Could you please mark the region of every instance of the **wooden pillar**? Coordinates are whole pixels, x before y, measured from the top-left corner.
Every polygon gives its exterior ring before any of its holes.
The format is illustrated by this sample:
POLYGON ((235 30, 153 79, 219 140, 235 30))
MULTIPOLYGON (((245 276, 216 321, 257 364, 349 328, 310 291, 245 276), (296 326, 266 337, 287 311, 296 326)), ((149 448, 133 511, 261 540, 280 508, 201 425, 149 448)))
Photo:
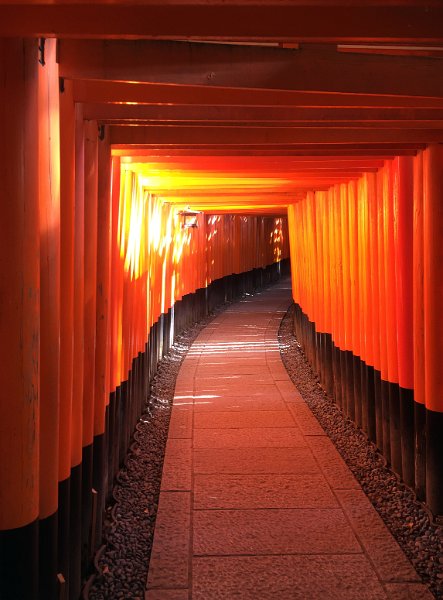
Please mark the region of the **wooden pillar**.
POLYGON ((39 550, 39 596, 49 600, 57 598, 58 497, 59 465, 59 370, 60 348, 60 171, 59 90, 58 67, 56 60, 56 40, 52 39, 45 42, 45 64, 39 66, 39 194, 40 248, 40 437, 39 550))
POLYGON ((97 513, 95 533, 95 546, 101 542, 101 532, 102 514, 104 510, 107 484, 107 463, 105 459, 106 440, 105 435, 105 419, 109 396, 108 367, 110 356, 110 344, 108 336, 108 329, 110 282, 109 270, 110 266, 111 192, 111 162, 109 138, 105 127, 98 142, 98 218, 97 243, 96 317, 95 385, 94 422, 93 481, 94 489, 98 492, 97 513))
POLYGON ((441 239, 443 228, 443 204, 442 200, 443 180, 443 145, 433 145, 424 152, 424 204, 423 221, 424 243, 424 319, 425 375, 426 425, 426 501, 434 514, 443 515, 443 372, 441 360, 443 355, 443 318, 442 311, 443 289, 443 245, 441 239))
POLYGON ((426 495, 426 422, 425 389, 424 304, 424 263, 423 212, 423 151, 414 158, 413 223, 413 327, 414 401, 414 443, 415 491, 419 500, 424 500, 426 495))
POLYGON ((342 275, 343 303, 343 348, 344 352, 343 357, 344 362, 343 367, 343 379, 344 383, 343 390, 343 411, 353 420, 355 416, 354 405, 353 372, 352 341, 351 276, 350 264, 349 211, 349 206, 350 200, 347 185, 341 184, 340 191, 341 227, 340 231, 341 239, 342 275))
MULTIPOLYGON (((76 598, 80 595, 81 577, 81 545, 82 517, 82 457, 83 435, 83 374, 84 352, 84 123, 81 105, 76 105, 74 114, 72 151, 74 155, 75 169, 72 174, 74 178, 73 183, 75 211, 75 226, 73 242, 73 279, 74 283, 73 296, 73 326, 74 340, 73 351, 75 370, 75 376, 73 380, 71 448, 71 491, 70 530, 70 572, 69 585, 70 597, 76 598)), ((71 82, 66 81, 64 89, 71 89, 71 82)))
POLYGON ((397 216, 394 211, 395 209, 394 198, 398 193, 398 164, 394 161, 389 161, 384 190, 385 208, 385 251, 387 251, 385 277, 386 309, 387 357, 389 392, 389 421, 390 443, 390 461, 393 468, 398 474, 402 475, 400 414, 400 409, 398 383, 397 330, 396 259, 394 237, 394 222, 397 216))
MULTIPOLYGON (((109 463, 109 476, 111 482, 116 474, 119 466, 119 437, 120 433, 119 420, 119 391, 121 367, 121 312, 120 289, 120 250, 118 241, 120 186, 120 157, 112 157, 112 184, 111 197, 112 207, 111 254, 110 290, 111 295, 110 331, 111 339, 110 364, 110 380, 111 400, 110 404, 112 411, 109 445, 110 458, 109 463)), ((107 490, 110 492, 110 485, 107 490)))
POLYGON ((345 372, 345 336, 344 331, 345 327, 344 306, 343 270, 342 247, 342 240, 341 233, 342 229, 341 206, 341 185, 335 185, 333 195, 333 228, 332 233, 334 246, 335 268, 335 280, 336 294, 335 305, 336 309, 335 314, 335 326, 336 332, 335 339, 335 343, 338 350, 335 357, 335 380, 334 384, 335 392, 335 397, 344 411, 346 406, 345 397, 345 382, 344 378, 345 372))
POLYGON ((387 322, 385 272, 387 267, 387 247, 385 241, 386 236, 385 233, 387 218, 385 214, 385 182, 387 175, 386 166, 377 174, 377 206, 378 210, 377 214, 378 238, 378 279, 379 291, 378 298, 379 302, 378 307, 379 317, 378 321, 379 325, 380 355, 380 371, 381 375, 380 384, 381 428, 380 436, 376 435, 382 444, 380 448, 389 463, 390 459, 389 411, 388 359, 387 358, 387 322))
POLYGON ((401 454, 402 471, 403 480, 410 486, 414 487, 414 396, 413 392, 414 382, 413 349, 413 290, 412 285, 413 269, 413 159, 409 157, 400 157, 396 159, 398 175, 398 185, 394 195, 394 235, 396 274, 396 301, 398 374, 400 408, 401 454))
POLYGON ((74 288, 74 164, 75 122, 74 102, 71 82, 66 81, 61 85, 60 102, 60 205, 61 227, 60 290, 60 406, 59 437, 59 523, 58 568, 68 583, 70 579, 70 558, 73 553, 70 537, 71 451, 73 380, 74 308, 73 298, 74 288))
POLYGON ((348 208, 349 230, 349 263, 351 325, 350 338, 350 349, 352 353, 352 362, 351 381, 352 389, 351 393, 352 403, 352 407, 351 418, 356 422, 358 426, 361 426, 361 397, 360 380, 361 382, 359 361, 360 353, 360 319, 359 296, 358 243, 359 230, 357 204, 358 200, 357 193, 357 189, 355 181, 351 181, 348 185, 348 208))
POLYGON ((85 175, 84 184, 84 332, 83 393, 83 420, 82 481, 82 558, 83 570, 87 567, 91 558, 91 533, 93 497, 92 493, 93 471, 93 436, 95 393, 95 360, 96 338, 96 308, 97 262, 97 165, 98 161, 97 148, 98 129, 96 121, 85 121, 84 171, 85 175))
POLYGON ((0 121, 2 134, 0 138, 0 198, 1 208, 0 231, 0 361, 2 372, 2 388, 0 396, 0 513, 0 596, 6 598, 16 597, 25 600, 34 600, 37 596, 39 485, 38 459, 39 455, 40 291, 40 250, 38 160, 38 40, 0 39, 0 121))
POLYGON ((368 174, 368 216, 368 248, 367 257, 369 262, 368 269, 368 287, 369 291, 368 302, 370 313, 370 325, 366 333, 373 339, 368 343, 372 349, 372 361, 368 370, 368 430, 370 439, 376 443, 378 447, 382 448, 382 418, 380 389, 381 377, 379 319, 379 278, 378 274, 379 262, 377 235, 378 226, 377 215, 377 182, 375 174, 368 174))

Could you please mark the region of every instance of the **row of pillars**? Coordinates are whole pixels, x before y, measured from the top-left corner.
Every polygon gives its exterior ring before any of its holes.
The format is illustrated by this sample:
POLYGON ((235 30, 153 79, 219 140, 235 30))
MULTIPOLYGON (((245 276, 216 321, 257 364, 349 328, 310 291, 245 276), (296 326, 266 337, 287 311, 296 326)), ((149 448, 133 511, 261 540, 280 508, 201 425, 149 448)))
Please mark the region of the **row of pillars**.
POLYGON ((356 422, 378 446, 394 470, 427 504, 435 515, 443 515, 443 371, 440 364, 443 351, 443 318, 441 312, 443 297, 443 247, 440 240, 443 227, 443 145, 433 145, 411 157, 399 157, 386 163, 377 173, 367 173, 358 180, 335 186, 328 191, 309 194, 305 200, 289 208, 289 221, 294 299, 297 305, 295 325, 311 362, 320 375, 325 388, 334 395, 346 414, 356 422))
POLYGON ((71 567, 79 594, 81 559, 65 538, 64 548, 56 542, 59 518, 70 521, 66 503, 73 501, 72 526, 80 547, 84 538, 80 521, 81 505, 85 502, 92 508, 92 471, 83 473, 83 498, 79 487, 76 498, 65 498, 64 514, 58 513, 60 493, 66 496, 66 483, 83 462, 86 447, 91 447, 95 433, 104 430, 105 410, 110 388, 108 319, 109 294, 110 188, 111 157, 109 145, 99 143, 96 122, 85 123, 78 117, 68 82, 60 95, 55 40, 2 39, 0 43, 2 60, 0 85, 2 134, 0 144, 1 215, 0 224, 0 317, 2 377, 0 455, 0 539, 2 559, 2 584, 16 598, 37 597, 37 586, 42 598, 53 598, 57 581, 53 571, 61 568, 60 587, 71 567), (17 572, 20 565, 31 565, 29 572, 17 572), (35 559, 41 554, 39 578, 35 559), (105 175, 98 181, 99 171, 105 175))
POLYGON ((0 597, 51 600, 62 595, 77 600, 101 536, 101 515, 115 475, 123 461, 136 422, 148 394, 150 380, 162 355, 167 351, 179 327, 185 327, 221 301, 262 284, 277 272, 279 265, 263 268, 288 254, 282 219, 199 215, 199 229, 183 230, 178 211, 144 190, 133 173, 122 170, 119 157, 113 157, 106 130, 83 118, 82 106, 74 101, 71 80, 59 80, 55 40, 0 39, 0 154, 0 359, 2 367, 2 388, 0 403, 0 597), (264 251, 255 245, 260 233, 264 251), (281 232, 274 241, 269 239, 273 231, 281 232))

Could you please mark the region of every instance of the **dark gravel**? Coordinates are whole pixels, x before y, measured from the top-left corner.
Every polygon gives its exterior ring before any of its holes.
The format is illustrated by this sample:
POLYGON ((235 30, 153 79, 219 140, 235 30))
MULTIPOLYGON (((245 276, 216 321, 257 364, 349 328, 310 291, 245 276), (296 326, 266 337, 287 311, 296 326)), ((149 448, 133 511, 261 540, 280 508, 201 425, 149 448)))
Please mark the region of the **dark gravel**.
POLYGON ((161 361, 151 386, 151 393, 146 402, 145 409, 137 425, 133 443, 128 454, 125 467, 119 471, 113 493, 116 502, 106 508, 103 545, 98 552, 94 561, 97 573, 90 578, 84 588, 83 597, 90 600, 109 600, 126 599, 143 600, 155 525, 164 455, 176 379, 182 362, 193 341, 201 330, 211 321, 215 315, 211 315, 179 336, 171 350, 161 361))
POLYGON ((429 514, 422 504, 417 501, 412 490, 400 482, 396 475, 391 471, 373 443, 368 441, 366 436, 341 410, 322 388, 316 375, 311 368, 293 332, 293 307, 291 307, 282 321, 279 333, 279 339, 281 355, 288 373, 308 405, 338 450, 387 526, 415 567, 423 582, 427 583, 436 598, 443 598, 443 528, 432 523, 429 514))

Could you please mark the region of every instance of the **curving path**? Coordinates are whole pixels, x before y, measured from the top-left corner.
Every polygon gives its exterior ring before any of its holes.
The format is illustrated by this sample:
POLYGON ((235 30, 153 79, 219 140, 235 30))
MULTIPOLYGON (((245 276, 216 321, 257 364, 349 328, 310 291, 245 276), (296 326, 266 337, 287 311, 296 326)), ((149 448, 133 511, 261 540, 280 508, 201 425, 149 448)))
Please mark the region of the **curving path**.
POLYGON ((232 305, 205 328, 194 343, 183 364, 177 381, 163 472, 160 500, 146 593, 146 600, 266 600, 330 600, 432 599, 431 595, 369 502, 351 473, 290 380, 280 359, 277 338, 279 324, 291 301, 289 283, 281 284, 232 305))

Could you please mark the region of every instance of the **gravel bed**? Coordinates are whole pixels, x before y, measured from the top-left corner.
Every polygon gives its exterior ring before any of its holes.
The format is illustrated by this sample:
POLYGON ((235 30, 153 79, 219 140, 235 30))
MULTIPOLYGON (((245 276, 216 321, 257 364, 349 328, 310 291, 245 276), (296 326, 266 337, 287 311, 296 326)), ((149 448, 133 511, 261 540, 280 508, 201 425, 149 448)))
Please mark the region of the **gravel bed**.
POLYGON ((279 340, 281 356, 290 377, 325 431, 329 436, 387 526, 422 578, 436 598, 443 599, 443 528, 432 523, 428 512, 416 498, 412 490, 400 482, 396 475, 386 466, 386 462, 372 442, 368 441, 366 436, 341 410, 331 397, 327 395, 320 385, 318 377, 311 368, 293 332, 293 315, 294 307, 292 306, 282 321, 279 333, 279 340))
MULTIPOLYGON (((118 473, 113 493, 115 503, 107 507, 105 515, 103 545, 99 550, 94 561, 97 573, 90 578, 84 588, 83 597, 90 600, 113 600, 124 599, 143 600, 146 586, 147 573, 152 545, 159 496, 163 462, 176 379, 182 362, 192 343, 199 333, 214 317, 214 313, 181 334, 168 354, 160 361, 157 372, 151 385, 151 393, 146 403, 144 411, 137 425, 133 443, 127 456, 126 465, 118 473)), ((226 308, 226 304, 218 312, 226 308)))

